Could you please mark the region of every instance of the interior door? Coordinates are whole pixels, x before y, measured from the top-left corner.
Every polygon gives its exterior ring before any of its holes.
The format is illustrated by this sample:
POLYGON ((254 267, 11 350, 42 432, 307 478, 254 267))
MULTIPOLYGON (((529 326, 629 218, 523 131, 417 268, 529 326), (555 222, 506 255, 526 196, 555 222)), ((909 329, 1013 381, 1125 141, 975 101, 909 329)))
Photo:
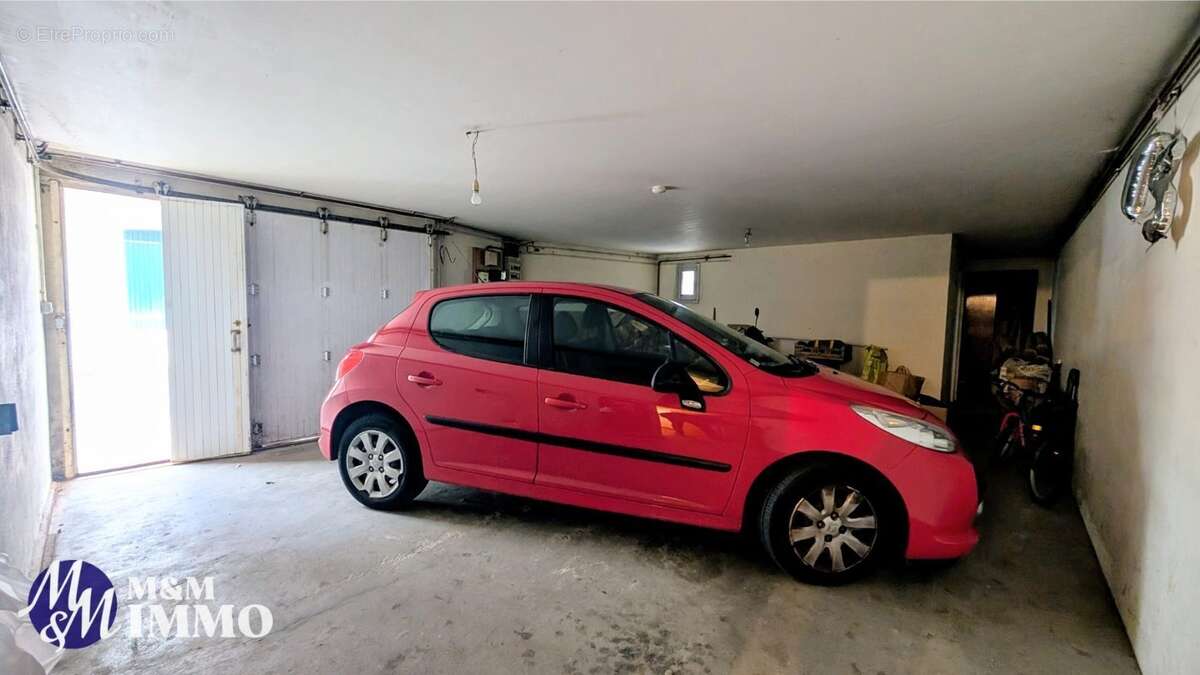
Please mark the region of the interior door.
POLYGON ((250 453, 251 449, 247 344, 247 296, 245 254, 245 229, 243 205, 170 198, 162 199, 163 259, 171 431, 171 461, 179 462, 250 453))
POLYGON ((528 363, 526 335, 532 298, 530 294, 471 295, 437 300, 419 313, 403 354, 398 361, 397 387, 406 402, 413 408, 426 431, 431 459, 440 467, 532 482, 537 465, 537 369, 528 363))
POLYGON ((749 422, 747 398, 743 388, 732 388, 726 373, 709 357, 660 326, 624 308, 585 298, 557 297, 545 305, 552 316, 542 319, 551 326, 552 367, 539 370, 539 446, 537 483, 658 505, 714 513, 722 511, 728 498, 743 451, 749 422), (652 373, 669 358, 685 364, 701 389, 707 391, 705 412, 684 408, 678 395, 655 392, 650 387, 652 373))

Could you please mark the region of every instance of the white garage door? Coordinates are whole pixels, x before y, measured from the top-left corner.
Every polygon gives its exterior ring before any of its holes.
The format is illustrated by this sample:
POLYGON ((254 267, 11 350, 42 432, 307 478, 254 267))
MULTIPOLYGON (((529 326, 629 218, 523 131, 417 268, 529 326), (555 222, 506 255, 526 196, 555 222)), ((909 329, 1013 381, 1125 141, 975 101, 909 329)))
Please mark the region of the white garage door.
POLYGON ((322 235, 320 221, 311 218, 258 211, 249 233, 250 304, 251 404, 256 444, 268 444, 312 436, 319 431, 319 407, 332 382, 335 365, 349 347, 362 341, 406 306, 415 292, 430 287, 430 253, 426 235, 389 230, 386 242, 381 239, 379 228, 330 221, 327 233, 322 235))
POLYGON ((162 232, 165 318, 167 337, 172 461, 189 461, 250 452, 249 385, 245 341, 247 331, 244 216, 243 205, 169 198, 162 199, 162 232))

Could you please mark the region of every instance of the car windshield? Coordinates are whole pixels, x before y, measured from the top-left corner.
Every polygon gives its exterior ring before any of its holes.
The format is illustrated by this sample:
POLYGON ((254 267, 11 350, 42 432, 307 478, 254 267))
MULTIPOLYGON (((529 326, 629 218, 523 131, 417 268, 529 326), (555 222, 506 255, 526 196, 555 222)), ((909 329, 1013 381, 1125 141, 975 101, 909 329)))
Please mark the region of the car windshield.
POLYGON ((763 345, 722 324, 708 318, 678 303, 647 293, 639 293, 633 297, 672 316, 720 345, 727 350, 761 370, 786 377, 796 377, 812 375, 819 371, 811 362, 793 356, 789 356, 763 345))

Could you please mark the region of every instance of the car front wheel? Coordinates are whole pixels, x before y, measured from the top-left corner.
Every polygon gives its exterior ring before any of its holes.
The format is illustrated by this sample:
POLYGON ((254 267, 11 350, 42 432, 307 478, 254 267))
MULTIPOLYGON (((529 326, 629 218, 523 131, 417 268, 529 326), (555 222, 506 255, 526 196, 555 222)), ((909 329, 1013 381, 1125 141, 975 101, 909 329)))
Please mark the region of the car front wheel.
POLYGON ((816 464, 793 472, 778 483, 765 499, 760 520, 760 534, 764 547, 778 565, 800 581, 822 585, 844 584, 862 577, 871 572, 894 547, 902 525, 891 509, 889 496, 872 476, 837 465, 816 464))

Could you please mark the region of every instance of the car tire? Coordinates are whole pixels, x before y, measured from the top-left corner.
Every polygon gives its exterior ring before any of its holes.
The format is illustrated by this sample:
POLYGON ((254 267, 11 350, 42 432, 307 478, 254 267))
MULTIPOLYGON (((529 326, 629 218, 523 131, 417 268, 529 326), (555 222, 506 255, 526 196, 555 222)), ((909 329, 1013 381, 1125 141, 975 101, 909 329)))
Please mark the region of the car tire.
POLYGON ((799 581, 819 585, 840 585, 860 579, 875 570, 882 560, 892 555, 903 538, 904 524, 891 492, 880 480, 863 471, 835 462, 820 462, 801 468, 785 476, 766 496, 759 519, 759 532, 762 544, 775 563, 799 581))
POLYGON ((420 453, 412 433, 405 425, 392 416, 375 413, 361 416, 349 425, 339 440, 337 460, 344 485, 354 498, 371 509, 392 510, 401 508, 413 501, 427 485, 423 472, 420 453))

